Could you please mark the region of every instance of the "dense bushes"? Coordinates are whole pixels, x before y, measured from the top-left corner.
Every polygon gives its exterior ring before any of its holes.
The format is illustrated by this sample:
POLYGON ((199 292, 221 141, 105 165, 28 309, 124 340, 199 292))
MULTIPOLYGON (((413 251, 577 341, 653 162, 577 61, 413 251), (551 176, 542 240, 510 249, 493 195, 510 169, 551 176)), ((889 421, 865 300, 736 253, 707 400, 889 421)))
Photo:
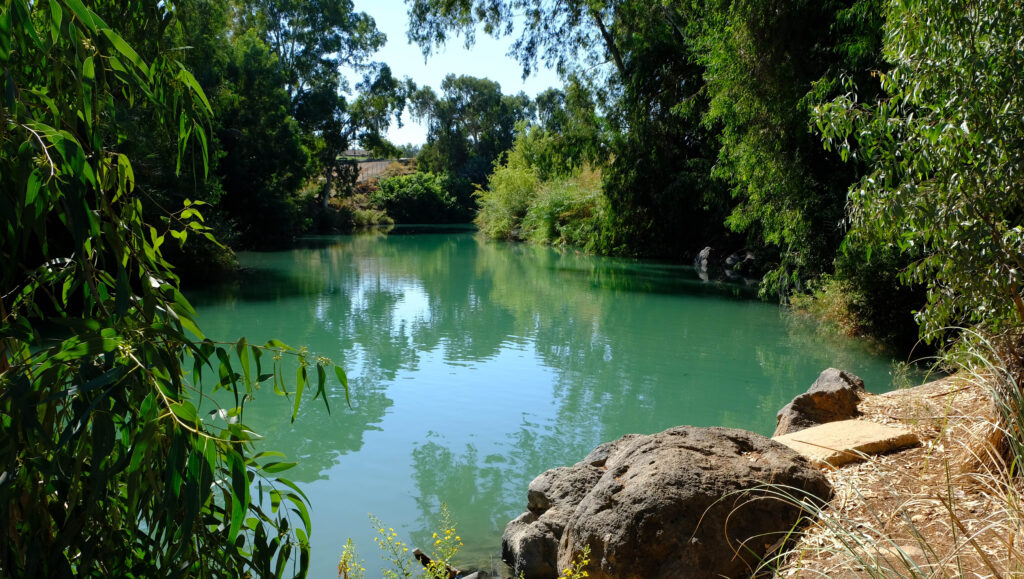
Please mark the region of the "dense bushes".
POLYGON ((466 189, 465 185, 450 177, 431 173, 414 173, 385 179, 379 182, 378 190, 370 194, 370 202, 382 209, 397 223, 453 223, 467 221, 471 218, 470 209, 465 201, 461 203, 457 196, 460 189, 466 189))
POLYGON ((489 189, 478 191, 479 212, 475 222, 485 234, 494 238, 524 240, 539 243, 572 245, 590 250, 600 249, 606 236, 610 213, 607 201, 601 190, 602 183, 600 171, 587 166, 564 175, 554 175, 545 179, 518 139, 517 145, 502 164, 498 165, 491 177, 489 189))

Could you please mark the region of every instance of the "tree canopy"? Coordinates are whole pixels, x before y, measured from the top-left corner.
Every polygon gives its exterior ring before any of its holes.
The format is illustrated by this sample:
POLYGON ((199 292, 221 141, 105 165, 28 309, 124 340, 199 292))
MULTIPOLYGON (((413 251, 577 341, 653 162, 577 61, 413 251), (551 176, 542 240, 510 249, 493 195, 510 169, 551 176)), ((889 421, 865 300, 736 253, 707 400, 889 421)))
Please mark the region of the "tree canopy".
MULTIPOLYGON (((293 397, 292 420, 296 417, 307 383, 323 397, 329 361, 275 342, 259 348, 245 343, 219 344, 204 338, 171 266, 162 256, 162 247, 209 233, 200 211, 205 205, 185 200, 183 208, 153 222, 144 216, 142 190, 129 155, 138 125, 133 113, 143 109, 152 123, 149 138, 171 135, 180 167, 186 166, 189 152, 206 162, 211 103, 170 46, 144 57, 97 12, 74 0, 12 1, 0 15, 4 138, 0 140, 0 249, 5 264, 0 279, 0 567, 5 576, 109 575, 127 577, 186 576, 303 576, 308 565, 310 521, 303 492, 280 475, 290 464, 272 452, 253 452, 254 433, 242 423, 245 401, 259 382, 273 382, 275 392, 293 397), (294 358, 295 390, 286 392, 281 356, 294 358), (222 409, 210 396, 223 389, 235 404, 222 409)), ((177 24, 171 3, 155 1, 96 5, 125 30, 158 38, 177 24)))
POLYGON ((847 93, 818 107, 816 119, 827 144, 848 159, 865 163, 871 170, 849 191, 856 236, 916 257, 904 272, 903 280, 926 285, 929 299, 918 316, 926 335, 935 336, 944 326, 983 322, 1004 330, 1024 324, 1024 288, 1020 285, 1024 263, 1024 116, 1020 96, 1024 90, 1024 57, 1019 47, 1024 34, 1024 7, 1011 1, 989 0, 974 4, 893 0, 885 6, 884 55, 891 68, 879 74, 883 96, 877 100, 863 100, 860 87, 848 78, 847 93))

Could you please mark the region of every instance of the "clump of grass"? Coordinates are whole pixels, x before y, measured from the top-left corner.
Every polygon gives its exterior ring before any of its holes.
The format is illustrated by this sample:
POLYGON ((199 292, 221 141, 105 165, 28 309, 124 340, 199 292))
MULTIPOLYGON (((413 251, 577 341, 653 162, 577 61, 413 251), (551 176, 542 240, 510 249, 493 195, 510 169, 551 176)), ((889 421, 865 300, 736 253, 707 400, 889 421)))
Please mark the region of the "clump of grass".
POLYGON ((984 386, 991 396, 998 418, 992 426, 999 439, 993 441, 998 451, 1008 453, 1010 471, 1019 472, 1024 460, 1024 335, 1016 332, 1010 332, 990 337, 976 330, 965 330, 960 333, 960 339, 949 355, 952 360, 971 381, 984 386))

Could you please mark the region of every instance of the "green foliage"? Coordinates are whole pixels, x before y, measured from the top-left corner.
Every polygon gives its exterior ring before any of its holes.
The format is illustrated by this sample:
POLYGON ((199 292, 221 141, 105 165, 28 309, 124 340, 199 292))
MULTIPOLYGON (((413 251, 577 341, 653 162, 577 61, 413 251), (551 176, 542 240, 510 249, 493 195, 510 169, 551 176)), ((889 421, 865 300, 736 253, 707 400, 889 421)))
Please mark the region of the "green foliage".
POLYGON ((490 179, 489 189, 478 191, 479 212, 475 221, 486 236, 502 239, 518 239, 544 244, 571 245, 593 251, 601 250, 606 239, 610 212, 607 201, 601 190, 601 174, 589 166, 563 173, 547 173, 558 163, 549 161, 554 158, 546 148, 551 136, 539 129, 528 132, 524 129, 516 140, 516 144, 503 163, 497 165, 490 179), (543 171, 537 164, 548 169, 543 171))
POLYGON ((845 335, 858 336, 864 332, 863 321, 857 312, 864 307, 864 296, 853 288, 849 281, 828 276, 824 276, 817 280, 811 293, 800 293, 790 296, 790 303, 795 310, 811 315, 817 320, 845 335))
POLYGON ((431 173, 415 173, 382 179, 379 183, 377 191, 370 194, 370 202, 381 208, 397 223, 451 223, 469 220, 467 211, 448 191, 453 188, 450 177, 431 173))
MULTIPOLYGON (((280 473, 292 465, 275 452, 253 452, 255 434, 242 423, 244 402, 261 383, 272 383, 275 392, 293 398, 291 416, 294 421, 306 389, 325 399, 328 361, 273 341, 263 346, 215 343, 204 338, 160 248, 171 238, 180 243, 196 236, 212 237, 199 210, 206 206, 187 200, 161 223, 146 224, 132 160, 120 150, 131 149, 136 123, 125 111, 141 106, 152 115, 154 135, 174 135, 178 159, 197 146, 197 158, 206 159, 209 104, 196 79, 167 51, 144 58, 100 16, 76 0, 11 1, 0 14, 3 137, 0 141, 0 252, 5 264, 0 276, 0 570, 12 576, 100 575, 125 577, 190 576, 304 576, 308 565, 310 523, 306 496, 280 473), (283 356, 297 362, 295 391, 285 390, 283 356), (210 396, 220 390, 234 397, 235 407, 220 408, 210 396)), ((115 24, 136 33, 172 22, 170 3, 153 1, 122 5, 115 24)), ((335 372, 347 389, 343 372, 335 372)))
POLYGON ((779 3, 753 2, 720 3, 700 24, 699 40, 709 105, 703 122, 718 130, 719 150, 714 175, 728 184, 737 203, 725 222, 731 229, 746 234, 755 244, 777 247, 782 258, 765 291, 785 295, 791 288, 832 269, 832 261, 845 234, 845 191, 855 177, 854 166, 842 166, 841 159, 822 150, 819 138, 808 131, 811 103, 830 87, 836 76, 874 64, 878 57, 878 26, 849 31, 844 19, 853 11, 857 22, 876 22, 877 4, 874 0, 855 1, 850 9, 843 3, 791 0, 779 3))
POLYGON ((440 97, 429 87, 423 87, 413 98, 415 115, 428 121, 427 143, 420 152, 418 159, 420 171, 451 174, 468 180, 474 184, 484 184, 492 164, 501 154, 512 146, 516 124, 532 115, 532 104, 525 94, 503 95, 499 84, 491 80, 467 76, 448 75, 442 82, 440 97))
POLYGON ((522 222, 523 235, 529 240, 536 243, 573 246, 589 251, 603 250, 606 237, 610 211, 607 200, 601 189, 601 174, 588 166, 568 176, 551 179, 543 184, 522 222))
POLYGON ((519 227, 531 205, 535 202, 541 183, 538 173, 530 164, 517 142, 517 147, 511 151, 506 160, 496 167, 489 180, 489 189, 478 192, 478 203, 480 208, 475 222, 487 236, 502 239, 514 239, 521 238, 519 227))
POLYGON ((321 208, 326 209, 330 198, 339 189, 336 176, 345 170, 341 154, 357 139, 373 150, 395 149, 382 138, 393 118, 399 119, 407 98, 414 88, 411 81, 395 79, 385 64, 369 62, 370 56, 383 45, 386 39, 366 13, 356 11, 351 0, 324 0, 316 2, 296 2, 288 0, 260 0, 237 4, 240 31, 252 31, 265 43, 276 57, 290 103, 287 111, 298 123, 307 149, 311 154, 315 170, 322 175, 323 185, 320 195, 321 208), (362 92, 354 99, 345 98, 350 88, 341 71, 348 66, 363 74, 357 88, 362 92))
POLYGON ((218 207, 231 218, 239 246, 251 248, 279 247, 287 243, 299 227, 297 193, 306 177, 309 155, 302 142, 302 134, 296 121, 289 113, 290 99, 284 87, 285 79, 277 58, 252 30, 231 38, 228 53, 229 58, 212 99, 214 109, 217 144, 221 153, 216 172, 226 193, 218 207))
POLYGON ((1024 303, 1020 282, 1024 264, 1024 194, 1024 111, 1019 96, 1024 90, 1024 60, 1018 44, 1024 35, 1024 7, 1012 1, 988 0, 974 4, 896 0, 887 3, 884 54, 892 69, 880 76, 884 99, 864 103, 850 82, 849 93, 817 108, 817 121, 829 147, 869 165, 870 173, 849 191, 856 235, 867 246, 885 245, 904 254, 921 257, 904 269, 902 280, 927 286, 928 301, 918 317, 925 336, 934 337, 946 325, 979 322, 999 327, 1017 327, 1024 321, 1024 303))

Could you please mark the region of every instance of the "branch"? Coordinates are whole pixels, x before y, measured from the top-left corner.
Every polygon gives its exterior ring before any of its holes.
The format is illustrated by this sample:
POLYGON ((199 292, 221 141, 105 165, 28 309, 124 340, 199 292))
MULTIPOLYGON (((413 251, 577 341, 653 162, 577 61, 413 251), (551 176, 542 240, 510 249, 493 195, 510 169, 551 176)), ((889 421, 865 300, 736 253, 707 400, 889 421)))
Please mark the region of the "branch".
POLYGON ((624 83, 627 77, 627 71, 623 59, 619 50, 615 43, 614 38, 604 24, 600 14, 597 10, 592 9, 591 14, 603 38, 607 48, 611 54, 624 83))

